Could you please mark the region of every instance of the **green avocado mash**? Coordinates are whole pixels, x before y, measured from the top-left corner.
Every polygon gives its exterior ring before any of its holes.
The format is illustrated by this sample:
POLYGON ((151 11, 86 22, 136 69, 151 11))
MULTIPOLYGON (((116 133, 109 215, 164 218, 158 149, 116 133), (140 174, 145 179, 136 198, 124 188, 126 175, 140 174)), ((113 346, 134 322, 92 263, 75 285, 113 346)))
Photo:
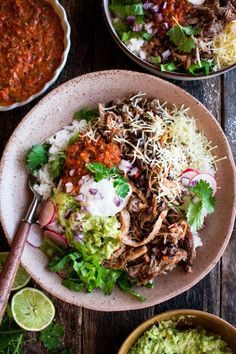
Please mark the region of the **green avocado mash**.
POLYGON ((161 321, 158 326, 154 325, 151 329, 145 332, 136 342, 129 352, 129 354, 202 354, 206 353, 210 354, 223 354, 221 353, 233 354, 232 350, 227 345, 219 336, 207 333, 205 329, 201 328, 182 330, 177 328, 178 323, 171 321, 161 321))
MULTIPOLYGON (((94 216, 88 215, 90 214, 79 215, 79 221, 75 220, 75 216, 78 217, 75 213, 72 213, 69 220, 71 229, 79 231, 82 237, 81 241, 87 254, 90 255, 99 255, 100 260, 109 259, 112 254, 120 247, 120 242, 118 237, 120 233, 119 228, 120 225, 115 216, 110 217, 94 216)), ((73 243, 74 248, 80 250, 80 243, 75 239, 73 243)))
POLYGON ((58 221, 65 229, 65 235, 70 246, 81 251, 81 244, 83 245, 83 249, 87 255, 95 255, 99 256, 100 260, 109 259, 112 254, 120 247, 120 243, 119 238, 120 232, 119 228, 120 224, 115 216, 110 217, 92 216, 86 213, 80 213, 80 207, 77 203, 74 198, 65 193, 60 192, 55 194, 54 199, 58 209, 58 221), (70 212, 70 216, 65 217, 68 213, 68 209, 70 212))

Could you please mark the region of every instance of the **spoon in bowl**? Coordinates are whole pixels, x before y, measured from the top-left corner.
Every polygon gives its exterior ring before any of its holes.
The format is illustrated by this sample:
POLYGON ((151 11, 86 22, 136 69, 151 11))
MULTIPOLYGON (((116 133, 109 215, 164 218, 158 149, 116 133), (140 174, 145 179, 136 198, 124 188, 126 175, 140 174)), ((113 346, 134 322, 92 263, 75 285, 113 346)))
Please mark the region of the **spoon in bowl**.
POLYGON ((22 220, 20 225, 14 237, 11 245, 11 249, 2 270, 0 274, 0 325, 8 302, 8 301, 14 280, 20 263, 21 258, 24 248, 31 226, 34 222, 34 218, 38 207, 41 200, 41 196, 35 191, 33 187, 36 179, 32 176, 30 176, 29 181, 29 187, 32 192, 34 196, 25 218, 22 220))

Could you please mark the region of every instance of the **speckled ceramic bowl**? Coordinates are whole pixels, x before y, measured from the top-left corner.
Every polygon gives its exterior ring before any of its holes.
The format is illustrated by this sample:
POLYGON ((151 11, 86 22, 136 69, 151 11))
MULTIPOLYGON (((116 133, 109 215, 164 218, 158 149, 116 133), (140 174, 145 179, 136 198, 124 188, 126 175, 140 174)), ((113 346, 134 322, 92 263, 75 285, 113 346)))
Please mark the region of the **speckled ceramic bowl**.
POLYGON ((25 157, 28 150, 34 144, 40 143, 67 124, 71 122, 73 113, 84 107, 96 107, 99 102, 108 102, 140 91, 145 92, 151 98, 158 98, 161 102, 166 101, 171 105, 190 107, 190 114, 197 118, 198 129, 205 132, 208 139, 218 146, 214 151, 220 157, 227 155, 227 159, 220 162, 217 174, 218 185, 222 187, 216 193, 217 205, 215 213, 208 217, 207 226, 202 232, 203 247, 198 250, 192 273, 187 274, 180 268, 175 269, 167 275, 158 277, 154 289, 139 288, 140 293, 147 298, 146 302, 141 302, 122 292, 118 288, 109 296, 104 296, 100 290, 96 290, 92 294, 78 293, 69 290, 61 285, 61 279, 54 273, 48 271, 46 267, 48 261, 46 256, 39 250, 27 245, 23 254, 22 263, 35 280, 50 293, 70 303, 95 310, 108 311, 117 311, 144 308, 167 300, 187 290, 205 276, 219 260, 229 240, 233 226, 235 211, 235 200, 236 196, 234 163, 227 140, 219 125, 214 118, 204 106, 192 96, 178 87, 154 76, 135 72, 115 70, 88 74, 74 79, 62 85, 51 92, 38 103, 26 116, 20 123, 10 138, 3 155, 0 168, 0 219, 7 238, 10 243, 20 221, 24 215, 32 196, 27 187, 27 173, 25 165, 25 157))
POLYGON ((236 328, 235 328, 227 322, 220 318, 216 316, 206 312, 187 309, 189 310, 176 310, 163 313, 155 316, 146 321, 137 327, 127 338, 122 345, 118 353, 119 354, 128 354, 129 351, 138 339, 147 330, 155 324, 157 324, 161 321, 166 320, 170 320, 175 321, 177 320, 181 323, 185 324, 187 323, 186 327, 190 326, 192 328, 199 326, 203 328, 208 332, 213 333, 220 336, 228 345, 232 350, 234 354, 236 353, 236 328))
POLYGON ((12 110, 12 109, 20 107, 27 104, 44 93, 57 79, 59 75, 63 69, 66 63, 71 43, 70 38, 70 34, 71 30, 70 27, 65 10, 59 2, 58 0, 47 0, 52 6, 54 10, 60 19, 62 28, 63 28, 64 34, 64 51, 62 55, 61 62, 51 79, 46 83, 44 85, 39 92, 36 93, 31 96, 25 100, 20 102, 15 103, 7 106, 1 106, 0 104, 0 111, 5 111, 12 110))
POLYGON ((166 78, 176 80, 183 80, 187 81, 200 80, 214 77, 222 74, 235 68, 236 68, 236 63, 232 65, 217 71, 209 73, 209 75, 201 75, 195 76, 187 74, 182 73, 168 72, 163 72, 154 65, 142 59, 127 48, 127 47, 120 39, 112 24, 112 18, 109 9, 110 0, 103 0, 103 11, 106 23, 109 30, 113 38, 121 49, 125 52, 128 57, 143 68, 156 75, 166 78))

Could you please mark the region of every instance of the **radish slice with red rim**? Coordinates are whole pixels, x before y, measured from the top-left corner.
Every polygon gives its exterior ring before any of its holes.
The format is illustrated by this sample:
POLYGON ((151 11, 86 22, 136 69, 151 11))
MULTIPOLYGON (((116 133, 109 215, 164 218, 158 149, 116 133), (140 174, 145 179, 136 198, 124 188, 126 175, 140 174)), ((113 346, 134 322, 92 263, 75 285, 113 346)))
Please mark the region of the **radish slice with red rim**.
POLYGON ((216 193, 217 189, 217 183, 215 177, 209 173, 200 173, 194 177, 190 180, 190 186, 193 187, 195 186, 197 182, 202 181, 204 181, 208 183, 213 190, 213 196, 216 193))
POLYGON ((35 224, 33 224, 30 229, 30 231, 27 239, 27 243, 36 248, 39 248, 41 246, 42 242, 42 231, 39 225, 35 224))
POLYGON ((45 237, 49 239, 53 242, 54 242, 60 246, 61 246, 67 249, 68 245, 67 241, 63 235, 58 232, 54 231, 55 230, 51 230, 48 228, 44 230, 44 237, 45 237))
POLYGON ((197 175, 201 173, 201 172, 197 171, 199 170, 189 168, 184 171, 183 172, 180 177, 181 177, 181 184, 182 182, 183 186, 188 187, 190 183, 190 180, 196 176, 197 175))
POLYGON ((42 206, 40 212, 39 219, 39 223, 42 227, 46 227, 54 221, 57 215, 57 208, 55 203, 52 199, 48 199, 42 206))

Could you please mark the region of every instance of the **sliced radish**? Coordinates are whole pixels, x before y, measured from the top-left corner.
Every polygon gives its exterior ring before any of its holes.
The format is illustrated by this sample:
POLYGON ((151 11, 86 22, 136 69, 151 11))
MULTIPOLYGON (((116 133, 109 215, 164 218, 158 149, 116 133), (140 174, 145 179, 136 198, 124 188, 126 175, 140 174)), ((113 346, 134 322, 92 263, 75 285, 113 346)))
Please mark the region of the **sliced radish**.
POLYGON ((186 187, 188 187, 191 179, 193 178, 200 173, 198 170, 189 168, 184 171, 183 172, 180 177, 181 177, 181 183, 186 187))
POLYGON ((67 241, 63 235, 58 232, 55 231, 48 228, 44 230, 44 237, 45 237, 49 239, 53 242, 54 242, 59 245, 65 248, 69 247, 67 241))
POLYGON ((39 248, 41 246, 42 242, 42 231, 38 224, 33 224, 30 229, 30 231, 27 239, 27 243, 28 243, 32 246, 36 248, 39 248))
POLYGON ((43 227, 45 227, 52 223, 55 219, 57 215, 57 208, 55 203, 52 199, 48 199, 42 206, 39 217, 39 224, 43 227))
POLYGON ((217 184, 216 180, 214 176, 208 173, 201 173, 197 175, 190 180, 190 186, 194 187, 196 184, 198 182, 202 180, 208 183, 213 190, 213 194, 215 194, 217 190, 217 184))

